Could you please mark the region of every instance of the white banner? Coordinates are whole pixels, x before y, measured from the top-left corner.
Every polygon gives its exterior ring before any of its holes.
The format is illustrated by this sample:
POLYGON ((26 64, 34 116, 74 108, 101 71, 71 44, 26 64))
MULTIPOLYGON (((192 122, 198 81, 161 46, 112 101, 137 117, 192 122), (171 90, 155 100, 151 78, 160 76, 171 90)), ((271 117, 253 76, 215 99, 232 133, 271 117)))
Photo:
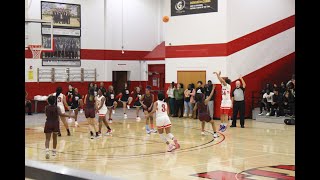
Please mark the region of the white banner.
MULTIPOLYGON (((57 28, 53 28, 53 34, 55 35, 59 35, 74 36, 81 36, 81 32, 80 29, 65 29, 57 28)), ((42 34, 51 34, 51 28, 42 27, 42 34)))

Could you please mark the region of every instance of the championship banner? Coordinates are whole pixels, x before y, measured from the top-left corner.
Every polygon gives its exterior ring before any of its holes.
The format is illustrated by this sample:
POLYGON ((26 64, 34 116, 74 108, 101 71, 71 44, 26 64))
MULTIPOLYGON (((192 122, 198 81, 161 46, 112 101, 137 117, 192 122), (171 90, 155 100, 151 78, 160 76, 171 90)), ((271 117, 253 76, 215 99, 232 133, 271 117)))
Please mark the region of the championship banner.
POLYGON ((218 12, 218 0, 171 0, 171 16, 176 16, 194 14, 207 13, 214 12, 218 12))

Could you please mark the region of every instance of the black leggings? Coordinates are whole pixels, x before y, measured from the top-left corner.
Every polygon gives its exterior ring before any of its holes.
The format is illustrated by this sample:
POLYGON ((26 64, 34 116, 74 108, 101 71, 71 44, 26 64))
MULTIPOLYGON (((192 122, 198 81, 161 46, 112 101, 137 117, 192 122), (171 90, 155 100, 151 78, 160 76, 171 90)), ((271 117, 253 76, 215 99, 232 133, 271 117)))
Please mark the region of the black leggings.
POLYGON ((175 111, 175 115, 173 116, 178 116, 179 108, 180 110, 180 116, 178 117, 183 117, 183 113, 184 101, 183 99, 179 100, 175 100, 175 108, 174 106, 175 111))
POLYGON ((31 111, 32 108, 32 105, 30 101, 27 101, 25 106, 28 108, 28 114, 31 114, 32 109, 31 111))

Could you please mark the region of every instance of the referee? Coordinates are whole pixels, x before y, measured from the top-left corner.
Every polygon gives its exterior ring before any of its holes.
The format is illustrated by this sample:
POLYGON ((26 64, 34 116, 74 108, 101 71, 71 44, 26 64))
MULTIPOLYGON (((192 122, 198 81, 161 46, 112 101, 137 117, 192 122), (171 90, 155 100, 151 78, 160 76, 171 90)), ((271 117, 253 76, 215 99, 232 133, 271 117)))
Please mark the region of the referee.
POLYGON ((242 77, 240 75, 241 84, 239 80, 236 81, 236 87, 233 91, 232 93, 233 111, 232 125, 229 127, 236 127, 236 123, 238 112, 239 110, 240 118, 240 122, 241 128, 244 128, 244 124, 245 108, 244 94, 245 90, 246 84, 242 77), (242 82, 242 87, 241 85, 242 82))

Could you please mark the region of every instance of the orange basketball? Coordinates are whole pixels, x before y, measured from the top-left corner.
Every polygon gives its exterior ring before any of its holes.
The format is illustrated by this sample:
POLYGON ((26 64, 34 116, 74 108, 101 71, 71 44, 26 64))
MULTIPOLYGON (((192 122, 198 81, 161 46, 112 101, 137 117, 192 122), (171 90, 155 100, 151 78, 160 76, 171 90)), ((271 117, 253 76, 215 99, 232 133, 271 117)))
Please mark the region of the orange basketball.
POLYGON ((162 18, 163 22, 165 22, 165 23, 169 21, 169 17, 167 16, 163 16, 163 20, 162 18))

